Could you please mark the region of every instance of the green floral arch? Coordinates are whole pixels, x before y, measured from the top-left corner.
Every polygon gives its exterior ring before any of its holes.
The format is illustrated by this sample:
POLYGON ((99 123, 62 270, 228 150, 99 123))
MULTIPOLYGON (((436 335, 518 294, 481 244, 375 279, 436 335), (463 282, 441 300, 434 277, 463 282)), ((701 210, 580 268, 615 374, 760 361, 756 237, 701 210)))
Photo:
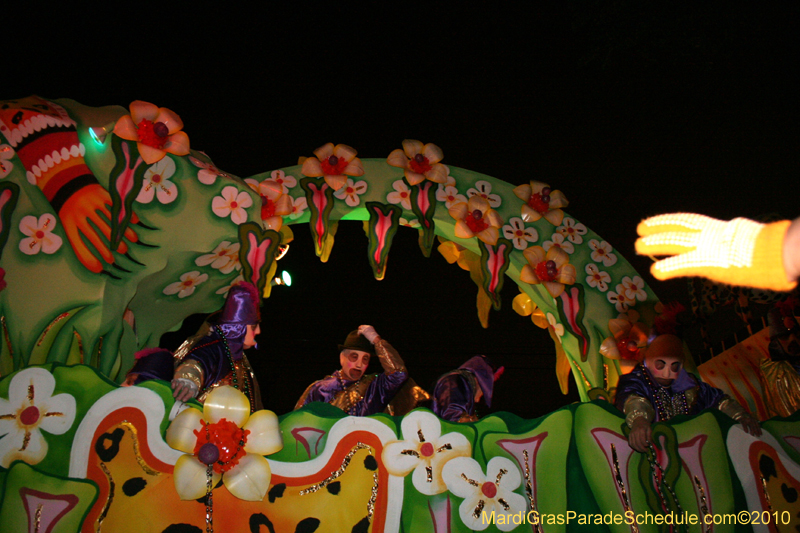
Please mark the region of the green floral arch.
MULTIPOLYGON (((7 286, 0 294, 4 339, 0 361, 0 376, 36 363, 88 363, 118 382, 132 363, 134 351, 156 345, 163 333, 176 329, 188 315, 219 309, 227 287, 241 276, 253 281, 268 293, 277 248, 288 233, 279 226, 308 223, 323 262, 330 253, 339 220, 363 220, 370 240, 369 256, 377 279, 383 278, 393 236, 401 225, 419 228, 422 253, 428 256, 435 245, 447 260, 465 268, 478 286, 478 314, 486 327, 490 308, 498 308, 505 275, 517 284, 521 293, 514 301, 514 309, 550 331, 558 353, 557 373, 563 391, 571 371, 583 401, 592 398, 595 390, 613 388, 620 373, 619 346, 636 348, 631 326, 634 322, 653 323, 658 299, 626 260, 596 233, 573 217, 530 199, 544 184, 517 187, 493 177, 450 165, 438 148, 420 143, 398 143, 389 158, 359 160, 351 148, 329 145, 309 153, 304 164, 258 174, 244 180, 216 168, 206 154, 185 149, 177 136, 172 150, 151 164, 142 160, 152 152, 120 126, 135 127, 128 110, 120 107, 88 108, 70 100, 49 101, 34 97, 4 103, 2 138, 3 175, 0 179, 0 262, 7 286), (532 251, 533 247, 561 247, 557 280, 566 281, 560 295, 555 284, 528 284, 545 250, 532 251), (99 186, 53 190, 60 180, 70 182, 60 166, 83 164, 99 186), (90 205, 109 204, 109 211, 94 222, 75 205, 90 205), (458 222, 451 213, 473 212, 478 205, 481 222, 458 222), (92 231, 111 249, 108 261, 91 238, 92 231), (408 162, 415 150, 428 156, 421 167, 408 162), (88 252, 69 236, 77 230, 88 252), (329 156, 335 154, 339 168, 331 168, 329 156), (10 120, 14 112, 23 117, 17 124, 10 120), (63 140, 65 129, 75 138, 63 140), (37 230, 46 238, 36 242, 37 230)), ((551 207, 567 204, 563 194, 553 189, 551 207)), ((538 277, 547 280, 547 270, 540 264, 538 277)), ((166 112, 152 106, 153 114, 166 112)))

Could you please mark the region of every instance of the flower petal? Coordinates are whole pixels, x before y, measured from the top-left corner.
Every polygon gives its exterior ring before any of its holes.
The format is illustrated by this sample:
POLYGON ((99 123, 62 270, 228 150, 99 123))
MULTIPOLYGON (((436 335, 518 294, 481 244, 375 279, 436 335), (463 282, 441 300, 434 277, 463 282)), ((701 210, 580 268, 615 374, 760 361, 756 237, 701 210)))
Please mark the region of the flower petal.
POLYGON ((194 431, 202 428, 203 413, 197 409, 189 408, 181 412, 170 424, 166 432, 166 441, 169 446, 173 448, 188 454, 193 454, 197 438, 194 431))
POLYGON ((359 158, 355 158, 353 161, 349 162, 343 171, 344 174, 351 176, 363 176, 364 172, 363 164, 359 158))
POLYGON ((324 178, 326 183, 335 191, 337 191, 341 188, 346 184, 347 178, 345 175, 325 175, 324 178))
POLYGON ((448 168, 444 165, 438 163, 433 165, 432 169, 426 173, 427 179, 433 182, 442 184, 446 183, 448 175, 448 168))
POLYGON ((433 166, 443 159, 443 153, 440 147, 432 143, 429 143, 424 145, 421 152, 423 156, 427 158, 429 163, 433 166))
POLYGON ((543 284, 547 290, 554 299, 561 295, 564 291, 565 287, 562 283, 550 282, 543 282, 543 284))
POLYGON ((41 462, 47 454, 48 448, 48 444, 38 429, 34 429, 30 431, 30 437, 26 446, 24 441, 26 432, 23 428, 17 432, 8 434, 0 440, 0 466, 7 469, 11 463, 16 460, 21 460, 32 465, 41 462))
POLYGON ((387 158, 387 164, 394 167, 405 168, 407 167, 409 160, 405 155, 402 149, 396 149, 391 152, 387 158))
POLYGON ((566 207, 570 204, 563 193, 559 190, 554 190, 556 191, 551 191, 549 204, 551 209, 557 209, 566 207))
POLYGON ((230 470, 225 473, 223 480, 224 484, 232 495, 242 500, 249 501, 262 501, 270 485, 271 473, 269 463, 265 458, 259 455, 248 453, 230 470))
POLYGON ((137 129, 130 115, 125 115, 116 122, 113 132, 121 138, 130 141, 138 141, 138 134, 137 129))
POLYGON ((190 154, 190 144, 188 135, 184 131, 179 131, 167 137, 168 139, 164 146, 164 150, 172 154, 181 156, 190 154))
POLYGON ((527 204, 523 204, 521 208, 521 218, 526 222, 533 222, 537 221, 542 218, 542 215, 537 211, 532 208, 527 204))
POLYGON ((261 455, 269 455, 280 451, 283 447, 282 435, 276 414, 272 411, 263 409, 252 414, 243 428, 250 431, 244 448, 246 452, 261 455))
POLYGON ((46 399, 40 407, 43 417, 39 426, 42 430, 55 435, 60 435, 66 432, 72 425, 74 421, 76 413, 76 402, 75 397, 67 393, 63 393, 46 399))
POLYGON ((486 469, 487 481, 496 481, 496 477, 501 470, 505 471, 501 477, 498 487, 506 489, 508 491, 513 491, 519 487, 522 479, 519 469, 508 458, 497 456, 489 460, 486 469))
POLYGON ((168 135, 172 135, 183 129, 183 122, 177 114, 169 109, 165 108, 159 108, 157 117, 155 118, 154 122, 163 122, 168 128, 168 135))
POLYGON ((403 454, 402 452, 406 450, 411 450, 418 453, 419 448, 419 444, 403 440, 405 441, 397 441, 389 442, 384 448, 382 454, 382 461, 390 475, 404 477, 420 464, 422 460, 418 457, 412 454, 403 454))
POLYGON ((531 284, 540 284, 541 282, 538 276, 533 268, 529 265, 524 265, 520 272, 520 280, 526 283, 531 284))
POLYGON ((413 186, 419 184, 425 180, 425 175, 406 169, 404 172, 405 177, 409 184, 413 186))
POLYGON ((131 117, 135 125, 137 125, 144 119, 146 119, 154 122, 158 115, 159 111, 158 107, 152 103, 136 100, 130 104, 129 108, 131 113, 131 117))
MULTIPOLYGON (((207 474, 207 466, 201 463, 192 455, 182 455, 177 461, 175 465, 173 475, 176 491, 182 500, 195 500, 206 496, 207 474)), ((222 475, 212 470, 212 486, 215 486, 219 481, 222 475)))
POLYGON ((441 472, 433 472, 433 466, 427 461, 422 461, 414 470, 412 476, 412 483, 419 492, 426 495, 430 495, 439 494, 447 490, 447 485, 442 481, 441 472), (430 477, 427 468, 431 468, 430 477))
POLYGON ((424 147, 422 141, 407 139, 402 142, 403 150, 408 157, 410 159, 419 153, 421 153, 424 147))
POLYGON ((555 226, 560 225, 562 221, 564 216, 564 212, 559 209, 552 209, 541 215, 549 222, 555 226))
POLYGON ((401 431, 404 439, 411 442, 435 442, 441 435, 441 423, 437 417, 425 411, 415 411, 405 416, 401 424, 401 431))
POLYGON ((442 473, 442 477, 449 491, 461 498, 468 498, 481 488, 473 486, 469 482, 462 478, 462 473, 467 478, 476 482, 480 485, 485 481, 485 477, 478 462, 471 458, 467 457, 456 457, 447 462, 444 467, 442 473))
POLYGON ((229 386, 224 386, 214 389, 208 396, 204 404, 203 417, 207 422, 215 423, 224 418, 235 423, 238 427, 242 427, 247 421, 250 415, 250 403, 246 395, 233 387, 229 386))
POLYGON ((319 160, 315 158, 307 158, 303 163, 301 169, 301 173, 309 177, 319 177, 323 175, 321 164, 319 160))
POLYGON ((313 151, 314 154, 320 162, 327 159, 332 155, 334 151, 334 147, 333 143, 327 143, 313 151))
POLYGON ((466 239, 474 237, 475 235, 469 227, 463 220, 459 219, 460 220, 456 220, 454 231, 455 236, 459 238, 466 239))
POLYGON ((523 255, 530 264, 534 267, 540 263, 545 260, 546 254, 544 248, 540 246, 532 246, 527 248, 523 251, 523 255))
POLYGON ((139 142, 137 145, 138 150, 141 157, 147 164, 152 164, 157 162, 161 160, 166 155, 166 151, 156 148, 149 146, 139 142))

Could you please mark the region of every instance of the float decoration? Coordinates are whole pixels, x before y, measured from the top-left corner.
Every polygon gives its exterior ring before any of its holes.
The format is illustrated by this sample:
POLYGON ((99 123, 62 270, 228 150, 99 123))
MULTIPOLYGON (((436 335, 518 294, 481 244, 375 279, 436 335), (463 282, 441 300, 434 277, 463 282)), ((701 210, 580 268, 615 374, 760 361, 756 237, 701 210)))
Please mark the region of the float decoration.
POLYGON ((244 279, 252 283, 259 289, 259 293, 264 293, 266 287, 270 282, 270 273, 275 269, 275 258, 281 243, 281 233, 270 229, 265 230, 252 221, 239 225, 239 241, 241 245, 239 253, 239 257, 242 268, 242 274, 244 279))
POLYGON ((494 246, 481 241, 479 245, 481 252, 481 267, 482 289, 490 299, 495 310, 500 310, 502 301, 500 294, 503 286, 504 275, 509 266, 509 257, 512 247, 511 242, 505 239, 499 239, 494 246))
POLYGON ((514 194, 525 203, 521 207, 521 217, 524 222, 534 222, 544 218, 554 226, 559 226, 564 216, 564 212, 561 208, 568 206, 568 201, 561 191, 557 190, 552 190, 548 184, 541 182, 532 180, 529 184, 520 185, 513 190, 514 194))
POLYGON ((2 256, 3 250, 10 234, 11 226, 11 216, 17 204, 20 189, 17 184, 10 182, 0 182, 0 259, 2 256))
POLYGON ((364 170, 361 160, 356 157, 357 151, 343 143, 335 146, 330 142, 314 150, 314 157, 306 158, 302 163, 301 172, 306 176, 315 178, 323 177, 325 182, 336 192, 345 185, 348 176, 356 177, 364 175, 364 170))
POLYGON ((311 219, 309 224, 315 248, 315 252, 322 262, 326 262, 332 248, 337 223, 331 223, 330 214, 334 205, 334 189, 324 179, 302 178, 300 184, 305 193, 311 219))
POLYGON ((491 208, 489 202, 481 196, 473 196, 465 203, 458 203, 449 209, 449 214, 455 221, 455 236, 462 239, 469 239, 475 237, 488 244, 495 245, 499 236, 499 230, 504 223, 495 210, 491 208))
POLYGON ((167 153, 182 156, 189 155, 189 136, 182 131, 183 123, 178 115, 166 108, 159 108, 153 104, 137 100, 130 104, 130 114, 122 116, 115 124, 113 133, 125 140, 137 142, 137 150, 146 164, 151 165, 163 159, 167 153))
POLYGON ((265 229, 280 231, 283 226, 283 217, 292 213, 292 197, 284 193, 284 185, 278 181, 272 180, 265 180, 260 183, 252 179, 246 179, 245 181, 254 191, 258 193, 261 199, 261 219, 265 229))
MULTIPOLYGON (((112 150, 116 159, 116 163, 110 174, 110 178, 113 182, 110 192, 112 201, 111 212, 111 235, 110 240, 112 249, 116 249, 121 242, 123 237, 134 214, 132 209, 133 203, 142 188, 143 181, 147 166, 142 164, 143 160, 136 149, 129 143, 114 134, 111 141, 112 150)), ((149 183, 146 187, 153 187, 149 183)))
POLYGON ((443 152, 439 147, 431 143, 423 144, 419 140, 403 140, 403 148, 393 150, 387 158, 387 163, 391 166, 403 169, 406 182, 413 186, 422 182, 426 179, 436 183, 446 183, 447 168, 439 162, 443 159, 443 152))
POLYGON ((369 214, 369 221, 365 224, 369 241, 368 256, 376 279, 380 281, 384 278, 389 251, 394 237, 399 227, 399 221, 402 210, 397 206, 384 204, 377 202, 367 202, 366 207, 369 214))
POLYGON ((424 256, 429 258, 434 243, 435 235, 435 226, 434 217, 436 209, 436 189, 431 181, 424 181, 411 187, 411 204, 412 210, 417 217, 420 224, 419 235, 419 244, 424 256))
POLYGON ((583 322, 586 310, 585 307, 584 290, 582 285, 574 285, 562 292, 556 301, 561 319, 571 333, 577 338, 579 345, 579 350, 581 361, 586 362, 588 353, 588 346, 589 342, 584 332, 585 326, 583 322))

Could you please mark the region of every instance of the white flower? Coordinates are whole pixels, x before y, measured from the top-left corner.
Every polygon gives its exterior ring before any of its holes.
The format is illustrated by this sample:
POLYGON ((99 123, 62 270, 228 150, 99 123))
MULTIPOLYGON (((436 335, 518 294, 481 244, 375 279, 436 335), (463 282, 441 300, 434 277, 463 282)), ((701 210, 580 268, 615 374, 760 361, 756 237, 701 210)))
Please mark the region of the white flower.
POLYGON ((53 254, 61 247, 63 240, 57 235, 51 233, 57 224, 56 218, 51 213, 46 213, 37 218, 30 215, 23 217, 20 222, 19 229, 27 238, 21 239, 19 245, 20 251, 27 255, 33 255, 42 251, 46 254, 53 254))
POLYGON ((233 286, 243 281, 244 279, 243 275, 239 274, 241 275, 237 276, 228 284, 215 291, 215 294, 222 295, 226 295, 233 286))
POLYGON ((626 288, 621 284, 616 285, 616 292, 610 290, 607 294, 608 301, 614 304, 617 311, 622 313, 628 310, 630 306, 635 305, 635 300, 629 299, 626 295, 626 288))
POLYGON ((643 301, 647 300, 647 295, 644 289, 644 282, 642 278, 638 276, 634 276, 632 279, 627 276, 622 279, 621 283, 624 288, 626 300, 627 299, 634 303, 636 300, 643 301))
POLYGON ((553 329, 560 343, 565 331, 563 324, 558 323, 554 315, 550 313, 547 313, 546 317, 550 325, 553 329))
POLYGON ((241 270, 241 265, 239 259, 239 253, 240 243, 234 243, 232 244, 228 241, 221 241, 211 253, 200 256, 195 260, 196 266, 206 266, 210 264, 212 268, 217 269, 223 274, 227 274, 234 270, 241 270))
POLYGON ((280 170, 276 170, 271 172, 270 179, 278 183, 282 186, 282 191, 285 195, 291 188, 295 187, 297 183, 296 178, 290 175, 285 175, 284 171, 280 170))
POLYGON ((173 202, 178 197, 178 190, 176 185, 168 179, 175 173, 176 167, 174 162, 170 157, 165 157, 148 168, 145 173, 141 189, 136 199, 137 202, 144 203, 150 203, 153 199, 155 195, 160 203, 165 204, 173 202))
POLYGON ((586 281, 591 287, 595 287, 602 292, 608 291, 608 284, 611 280, 610 276, 607 272, 599 271, 598 267, 592 263, 588 263, 585 268, 585 272, 588 274, 586 281))
POLYGON ((51 373, 42 368, 28 368, 16 374, 9 385, 8 400, 0 398, 0 466, 7 469, 12 461, 19 459, 29 464, 37 464, 45 458, 48 450, 48 444, 41 431, 56 435, 64 434, 73 424, 76 413, 76 402, 74 397, 66 392, 53 396, 55 385, 55 379, 51 373))
POLYGON ((200 182, 206 185, 212 185, 216 180, 216 176, 228 176, 218 169, 213 163, 202 161, 190 155, 189 159, 195 166, 200 168, 197 177, 200 182))
POLYGON ((303 196, 293 199, 292 207, 292 211, 289 217, 293 219, 299 218, 307 208, 307 199, 303 196))
POLYGON ((212 210, 218 217, 224 218, 230 216, 232 221, 238 225, 244 223, 247 219, 247 214, 245 209, 252 206, 252 199, 248 193, 244 191, 239 191, 235 186, 227 186, 222 189, 221 196, 214 197, 212 201, 212 210))
POLYGON ((574 219, 568 218, 563 218, 563 224, 557 228, 557 232, 561 234, 574 244, 581 244, 584 239, 580 236, 587 233, 587 228, 582 223, 577 223, 574 219))
POLYGON ((363 194, 367 191, 367 183, 362 180, 354 183, 352 179, 348 178, 343 186, 338 190, 334 192, 334 197, 345 200, 346 204, 351 207, 359 206, 360 201, 359 196, 363 194))
POLYGON ((463 195, 458 193, 458 191, 455 185, 446 185, 440 184, 436 193, 436 199, 440 202, 444 202, 448 209, 454 205, 461 202, 466 203, 468 199, 463 195))
POLYGON ((449 461, 444 467, 442 475, 449 491, 463 500, 459 508, 459 516, 467 528, 480 532, 489 526, 489 521, 483 520, 483 514, 490 516, 494 511, 496 527, 502 531, 509 531, 518 526, 510 518, 515 514, 520 513, 524 514, 527 510, 525 497, 513 492, 520 486, 522 478, 518 469, 510 460, 504 457, 494 457, 488 462, 485 476, 477 461, 467 457, 459 457, 449 461))
POLYGON ((389 193, 387 196, 387 202, 394 204, 400 204, 405 210, 411 210, 411 191, 407 185, 405 184, 403 180, 398 180, 393 183, 394 192, 389 193))
POLYGON ((465 436, 455 431, 441 436, 441 424, 438 418, 426 411, 414 411, 405 417, 400 425, 404 441, 391 441, 383 448, 382 461, 391 475, 404 477, 413 470, 412 481, 415 488, 421 493, 427 495, 439 494, 447 490, 442 478, 442 469, 448 461, 456 457, 469 457, 471 453, 471 445, 465 436))
POLYGON ((475 188, 471 188, 467 190, 467 194, 470 198, 477 195, 482 197, 488 201, 490 206, 495 209, 501 205, 502 201, 501 197, 495 194, 491 194, 492 186, 488 181, 480 180, 475 183, 475 188))
POLYGON ((551 241, 544 241, 542 246, 546 252, 552 247, 560 248, 566 252, 566 253, 571 254, 574 252, 574 247, 572 243, 568 241, 566 241, 563 235, 559 233, 554 233, 551 237, 551 241))
POLYGON ((517 217, 512 217, 509 221, 510 224, 503 226, 502 230, 505 238, 512 240, 514 247, 519 250, 523 250, 527 248, 529 242, 532 243, 538 241, 538 233, 535 228, 526 228, 521 218, 517 217))
POLYGON ((591 255, 592 260, 596 262, 602 262, 606 267, 614 265, 617 261, 617 256, 613 254, 611 245, 605 241, 599 241, 595 239, 591 239, 589 242, 589 246, 593 251, 591 255))
POLYGON ((169 284, 168 286, 164 288, 163 293, 167 295, 172 295, 177 293, 179 298, 184 298, 190 296, 195 290, 196 286, 204 282, 208 279, 208 275, 197 271, 191 271, 180 276, 180 281, 169 284))
POLYGON ((15 155, 15 151, 10 145, 6 144, 2 144, 0 147, 0 178, 4 178, 10 173, 13 168, 13 164, 9 160, 15 155))

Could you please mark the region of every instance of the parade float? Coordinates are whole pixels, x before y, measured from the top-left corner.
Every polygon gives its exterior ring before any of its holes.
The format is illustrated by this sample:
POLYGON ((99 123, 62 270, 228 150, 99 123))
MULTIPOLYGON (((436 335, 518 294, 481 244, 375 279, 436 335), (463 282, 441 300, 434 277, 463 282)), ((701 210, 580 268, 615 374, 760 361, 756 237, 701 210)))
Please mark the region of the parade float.
MULTIPOLYGON (((3 338, 0 362, 0 521, 4 531, 56 532, 91 531, 473 531, 790 531, 800 520, 800 419, 796 416, 764 420, 762 438, 753 437, 716 410, 655 425, 655 455, 638 454, 628 446, 622 416, 610 403, 617 380, 637 362, 651 325, 664 310, 652 290, 612 245, 566 212, 568 192, 538 180, 519 186, 451 165, 438 145, 406 140, 388 148, 384 158, 362 159, 353 147, 331 143, 309 149, 299 164, 243 179, 217 168, 207 154, 193 150, 178 114, 138 100, 129 107, 88 108, 68 99, 51 101, 35 97, 3 102, 0 108, 0 318, 3 338), (152 347, 190 315, 219 310, 232 283, 249 280, 268 298, 280 248, 293 237, 289 225, 308 223, 317 256, 327 261, 341 220, 361 221, 369 242, 365 254, 377 279, 383 278, 396 231, 418 231, 421 256, 437 252, 469 274, 477 289, 477 312, 484 326, 510 279, 519 288, 513 308, 549 332, 557 351, 557 377, 562 389, 575 385, 583 401, 531 421, 503 412, 469 424, 452 424, 421 408, 403 416, 350 417, 327 403, 276 416, 268 411, 243 412, 235 389, 206 404, 175 402, 168 383, 153 380, 134 387, 119 387, 139 350, 152 347), (684 516, 679 525, 657 525, 654 516, 684 516), (207 442, 228 453, 209 461, 207 442)), ((766 346, 761 332, 744 351, 698 369, 704 378, 733 396, 762 420, 769 416, 755 371, 766 346)))

